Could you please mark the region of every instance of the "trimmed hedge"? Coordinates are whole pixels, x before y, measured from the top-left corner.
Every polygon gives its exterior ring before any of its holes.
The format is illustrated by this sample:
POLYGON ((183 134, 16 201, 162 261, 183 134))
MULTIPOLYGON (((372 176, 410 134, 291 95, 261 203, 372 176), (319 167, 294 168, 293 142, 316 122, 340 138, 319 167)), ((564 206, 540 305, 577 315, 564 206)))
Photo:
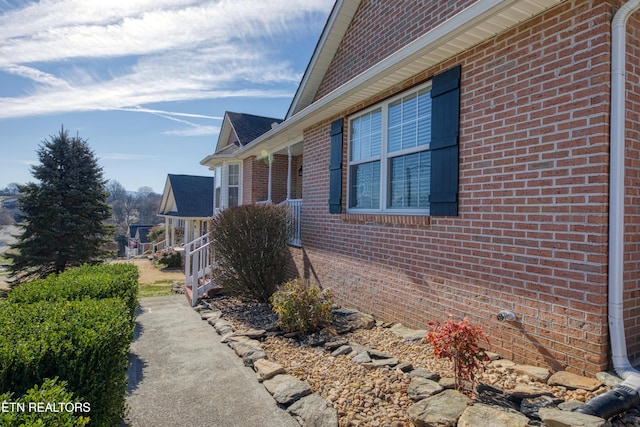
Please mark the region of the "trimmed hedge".
POLYGON ((65 381, 59 383, 57 378, 45 380, 41 386, 36 385, 28 390, 26 394, 17 399, 10 393, 0 394, 0 401, 14 404, 14 411, 10 405, 7 411, 0 413, 0 425, 7 427, 37 427, 49 426, 64 427, 85 427, 89 420, 86 416, 82 415, 88 408, 85 403, 78 402, 71 392, 67 390, 65 381), (55 403, 54 411, 41 406, 47 403, 55 403))
POLYGON ((110 298, 119 298, 126 302, 131 316, 133 316, 137 307, 138 279, 138 270, 134 264, 117 264, 87 265, 67 270, 57 275, 51 275, 44 279, 36 280, 16 286, 8 296, 8 301, 15 303, 32 303, 40 301, 73 300, 81 300, 87 298, 99 299, 110 298))
MULTIPOLYGON (((41 384, 44 379, 57 377, 67 382, 69 390, 83 402, 89 402, 91 406, 89 425, 111 427, 119 424, 124 413, 127 382, 128 355, 129 345, 133 337, 134 322, 127 304, 121 299, 85 299, 80 301, 46 300, 30 304, 0 303, 0 393, 11 392, 18 395, 24 394, 36 384, 41 384)), ((45 289, 41 295, 48 295, 45 289)))

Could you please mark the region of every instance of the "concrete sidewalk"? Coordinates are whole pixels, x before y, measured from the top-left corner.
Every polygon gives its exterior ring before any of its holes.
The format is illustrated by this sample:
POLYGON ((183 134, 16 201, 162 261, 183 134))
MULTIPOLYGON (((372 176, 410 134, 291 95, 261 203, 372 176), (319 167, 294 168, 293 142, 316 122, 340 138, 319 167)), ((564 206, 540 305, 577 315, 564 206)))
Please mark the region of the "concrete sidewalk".
POLYGON ((253 370, 245 366, 230 348, 221 343, 216 331, 188 305, 184 295, 141 299, 135 335, 130 354, 129 387, 127 399, 128 411, 125 421, 129 427, 170 427, 174 426, 241 427, 299 427, 298 422, 283 410, 279 408, 273 398, 257 380, 253 370))

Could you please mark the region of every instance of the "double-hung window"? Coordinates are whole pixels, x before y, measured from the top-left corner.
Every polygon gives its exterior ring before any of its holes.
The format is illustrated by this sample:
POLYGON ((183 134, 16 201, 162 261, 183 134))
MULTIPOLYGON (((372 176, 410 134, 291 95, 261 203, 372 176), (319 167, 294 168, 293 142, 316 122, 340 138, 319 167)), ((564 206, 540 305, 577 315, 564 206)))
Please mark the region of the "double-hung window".
POLYGON ((429 205, 431 162, 431 154, 430 150, 431 136, 432 101, 430 94, 431 85, 427 84, 377 105, 351 118, 349 122, 349 164, 348 207, 351 212, 375 212, 425 215, 429 214, 429 205))
POLYGON ((214 171, 214 208, 216 212, 231 207, 241 204, 241 168, 239 163, 233 163, 231 164, 226 164, 216 167, 214 171))
POLYGON ((240 186, 240 164, 230 164, 228 167, 228 207, 236 206, 239 204, 240 186))

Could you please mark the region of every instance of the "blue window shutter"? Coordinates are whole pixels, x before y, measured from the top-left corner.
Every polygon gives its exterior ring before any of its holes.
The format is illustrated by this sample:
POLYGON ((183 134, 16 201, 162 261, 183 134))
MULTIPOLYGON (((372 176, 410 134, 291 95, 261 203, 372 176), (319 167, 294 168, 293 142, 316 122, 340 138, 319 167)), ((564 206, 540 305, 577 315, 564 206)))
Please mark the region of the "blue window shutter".
POLYGON ((431 216, 458 216, 459 152, 460 93, 461 66, 455 67, 433 77, 431 90, 432 106, 431 172, 430 211, 431 216))
POLYGON ((329 167, 330 175, 329 202, 329 213, 341 213, 342 209, 342 171, 343 149, 343 118, 331 122, 330 143, 330 163, 329 167))

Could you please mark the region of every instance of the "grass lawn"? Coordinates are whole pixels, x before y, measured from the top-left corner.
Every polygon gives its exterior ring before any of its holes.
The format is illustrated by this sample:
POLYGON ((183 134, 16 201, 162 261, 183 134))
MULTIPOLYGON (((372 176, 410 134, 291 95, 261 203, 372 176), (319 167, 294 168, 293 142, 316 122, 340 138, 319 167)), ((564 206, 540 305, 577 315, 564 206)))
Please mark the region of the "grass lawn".
POLYGON ((172 284, 164 285, 152 284, 154 285, 143 284, 139 284, 139 291, 138 298, 153 297, 166 296, 173 295, 171 291, 172 284))

